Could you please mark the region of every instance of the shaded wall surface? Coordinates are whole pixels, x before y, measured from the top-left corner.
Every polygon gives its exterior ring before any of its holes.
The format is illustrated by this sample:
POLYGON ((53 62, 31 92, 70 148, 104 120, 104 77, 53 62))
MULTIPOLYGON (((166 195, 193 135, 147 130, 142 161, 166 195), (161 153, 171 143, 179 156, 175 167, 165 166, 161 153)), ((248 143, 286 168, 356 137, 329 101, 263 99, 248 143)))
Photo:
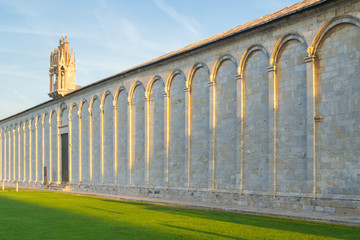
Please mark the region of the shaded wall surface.
POLYGON ((9 118, 0 121, 0 179, 10 186, 18 182, 23 187, 40 187, 44 182, 43 168, 48 167, 47 181, 54 185, 64 183, 77 190, 227 204, 280 208, 295 210, 360 213, 360 66, 360 1, 340 1, 331 1, 249 30, 238 35, 179 56, 168 59, 125 75, 120 75, 66 96, 62 99, 54 100, 9 118), (64 134, 68 134, 68 153, 64 152, 61 140, 64 134), (68 169, 63 169, 64 154, 68 154, 68 169), (65 171, 69 179, 64 178, 65 171))

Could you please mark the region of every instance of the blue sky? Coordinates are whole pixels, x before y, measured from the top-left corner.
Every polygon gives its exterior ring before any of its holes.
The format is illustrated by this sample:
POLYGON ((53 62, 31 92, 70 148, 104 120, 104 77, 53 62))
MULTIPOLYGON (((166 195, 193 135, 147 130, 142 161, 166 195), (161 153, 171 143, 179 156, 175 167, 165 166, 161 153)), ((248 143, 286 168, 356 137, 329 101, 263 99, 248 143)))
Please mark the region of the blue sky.
POLYGON ((300 0, 148 0, 65 0, 61 1, 45 0, 20 1, 16 0, 0 0, 0 119, 16 113, 48 100, 49 82, 48 78, 49 58, 50 52, 57 46, 62 34, 67 35, 70 46, 77 53, 77 84, 83 86, 119 72, 195 42, 214 35, 296 3, 300 0))

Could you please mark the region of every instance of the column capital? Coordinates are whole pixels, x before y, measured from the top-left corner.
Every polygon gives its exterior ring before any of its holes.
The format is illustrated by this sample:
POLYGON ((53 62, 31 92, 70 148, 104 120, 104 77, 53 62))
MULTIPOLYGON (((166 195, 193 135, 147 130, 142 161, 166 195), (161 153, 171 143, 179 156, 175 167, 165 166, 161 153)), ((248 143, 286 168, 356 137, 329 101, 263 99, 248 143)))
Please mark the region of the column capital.
POLYGON ((208 85, 209 87, 214 86, 216 85, 216 81, 210 81, 209 83, 208 81, 208 85))
POLYGON ((170 92, 167 93, 166 91, 165 93, 163 93, 164 98, 170 97, 170 92))
POLYGON ((236 80, 242 80, 244 78, 244 74, 242 73, 240 74, 235 76, 236 80))
POLYGON ((190 93, 191 92, 191 88, 190 87, 186 87, 185 89, 184 87, 184 92, 186 92, 190 93))
POLYGON ((268 72, 272 72, 276 71, 277 67, 276 65, 271 65, 267 67, 268 72))
POLYGON ((311 63, 315 61, 316 57, 315 55, 312 55, 305 57, 304 60, 306 63, 311 63))

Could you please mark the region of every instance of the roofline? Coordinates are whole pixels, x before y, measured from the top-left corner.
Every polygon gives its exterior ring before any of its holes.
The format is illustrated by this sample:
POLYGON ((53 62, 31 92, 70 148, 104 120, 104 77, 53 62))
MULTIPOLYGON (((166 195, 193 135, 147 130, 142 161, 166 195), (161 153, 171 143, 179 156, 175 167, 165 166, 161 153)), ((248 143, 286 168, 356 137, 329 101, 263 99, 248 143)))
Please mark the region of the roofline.
POLYGON ((321 0, 321 1, 311 4, 297 10, 295 10, 287 14, 282 15, 273 19, 260 23, 239 31, 223 37, 205 43, 177 53, 171 54, 163 58, 159 57, 160 59, 152 61, 151 60, 147 63, 136 66, 100 80, 93 83, 87 85, 68 94, 67 96, 80 91, 97 85, 115 78, 120 77, 127 74, 132 73, 141 69, 160 63, 179 56, 184 55, 192 51, 200 49, 216 43, 222 41, 232 38, 236 36, 252 30, 275 22, 294 14, 300 13, 306 10, 322 5, 323 5, 336 0, 321 0))
POLYGON ((5 118, 0 120, 0 123, 15 117, 23 114, 37 108, 50 103, 55 101, 57 100, 52 99, 51 100, 41 103, 30 108, 26 109, 22 111, 9 116, 5 118))
MULTIPOLYGON (((323 5, 324 5, 337 0, 320 0, 320 1, 310 4, 301 8, 282 15, 274 18, 267 21, 256 24, 249 27, 223 37, 218 38, 210 41, 173 54, 170 52, 168 56, 162 57, 160 56, 158 60, 151 60, 147 63, 144 63, 100 80, 73 91, 63 97, 67 97, 84 90, 111 80, 115 78, 123 76, 140 70, 163 62, 186 54, 195 50, 198 50, 217 43, 221 41, 224 41, 232 38, 255 29, 281 20, 292 15, 304 12, 306 10, 323 5)), ((52 99, 30 108, 22 111, 0 120, 0 123, 25 113, 34 109, 52 102, 57 100, 52 99)))

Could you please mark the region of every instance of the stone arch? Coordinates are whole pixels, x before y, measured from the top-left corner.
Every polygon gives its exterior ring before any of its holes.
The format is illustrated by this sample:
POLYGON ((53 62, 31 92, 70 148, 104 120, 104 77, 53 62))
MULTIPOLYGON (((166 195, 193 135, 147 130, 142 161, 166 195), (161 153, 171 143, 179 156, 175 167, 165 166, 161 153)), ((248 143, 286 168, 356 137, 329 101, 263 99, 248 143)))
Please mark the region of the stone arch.
POLYGON ((17 130, 17 150, 16 148, 17 154, 16 166, 17 168, 17 174, 16 172, 17 178, 15 178, 19 181, 22 181, 23 179, 23 168, 24 168, 22 159, 23 157, 23 133, 22 131, 23 121, 21 121, 18 123, 17 130))
POLYGON ((210 134, 209 127, 209 92, 210 72, 206 64, 198 63, 191 68, 187 82, 187 87, 190 93, 189 100, 190 98, 188 109, 189 114, 188 121, 189 140, 188 147, 190 162, 190 175, 189 173, 190 181, 190 186, 196 188, 205 188, 209 187, 209 182, 210 178, 209 173, 209 157, 210 159, 209 150, 209 138, 210 134))
POLYGON ((169 187, 182 187, 186 186, 186 179, 185 175, 186 171, 186 161, 185 140, 186 142, 185 133, 185 124, 186 120, 185 116, 186 106, 185 99, 186 77, 181 70, 174 70, 169 76, 166 85, 165 90, 167 98, 167 137, 166 141, 167 143, 167 178, 169 187))
POLYGON ((164 82, 160 76, 158 75, 154 75, 156 76, 153 76, 147 85, 145 95, 147 99, 151 93, 152 89, 153 86, 155 82, 160 81, 163 85, 165 88, 164 82))
POLYGON ((236 80, 237 72, 237 64, 234 58, 230 55, 225 55, 218 59, 215 64, 212 72, 211 79, 216 91, 216 100, 211 104, 215 104, 215 113, 216 123, 214 135, 214 140, 215 152, 213 160, 215 164, 214 175, 214 180, 213 184, 216 189, 236 189, 238 170, 239 172, 237 161, 237 138, 238 134, 237 111, 237 84, 236 80))
POLYGON ((147 98, 147 151, 148 175, 147 184, 152 187, 164 186, 165 180, 164 174, 166 163, 165 165, 164 142, 164 83, 161 77, 156 74, 150 81, 148 85, 146 94, 147 98))
POLYGON ((85 98, 81 100, 79 104, 79 106, 78 113, 77 113, 80 118, 82 117, 82 111, 85 103, 88 102, 87 99, 85 99, 85 98))
POLYGON ((120 86, 116 91, 114 95, 113 106, 117 106, 119 97, 122 92, 125 92, 127 95, 127 91, 125 87, 124 86, 120 86))
POLYGON ((0 179, 3 180, 5 179, 4 174, 3 175, 4 171, 4 142, 3 131, 3 127, 1 127, 0 132, 0 179))
POLYGON ((35 133, 34 126, 34 119, 35 118, 31 117, 28 122, 28 140, 29 138, 28 145, 28 153, 29 151, 28 158, 28 173, 27 171, 28 181, 31 182, 33 180, 32 167, 33 169, 32 164, 34 156, 35 148, 35 144, 34 131, 35 133))
POLYGON ((89 109, 88 107, 89 114, 92 114, 94 102, 100 98, 96 95, 94 95, 91 99, 89 105, 89 109))
POLYGON ((145 148, 145 87, 140 81, 136 81, 132 86, 129 93, 130 113, 130 134, 129 138, 130 150, 130 170, 131 184, 135 186, 145 186, 146 167, 145 148))
POLYGON ((107 90, 103 93, 101 100, 100 107, 102 110, 104 107, 105 101, 108 96, 109 96, 113 97, 111 91, 107 90))
POLYGON ((117 108, 116 113, 117 135, 116 133, 117 141, 117 146, 116 148, 117 154, 116 164, 117 162, 116 171, 116 183, 120 185, 120 186, 124 186, 129 184, 129 179, 130 165, 128 155, 129 157, 129 147, 128 149, 129 143, 129 120, 128 107, 129 109, 128 102, 128 92, 124 86, 120 86, 115 93, 114 98, 113 105, 117 108))
POLYGON ((241 94, 242 98, 241 105, 241 139, 242 143, 240 147, 243 166, 242 169, 241 189, 245 192, 256 192, 268 190, 268 176, 269 168, 268 163, 269 153, 268 149, 269 115, 269 75, 267 69, 269 62, 269 55, 266 49, 262 46, 257 44, 249 47, 243 54, 238 70, 241 77, 241 94))
MULTIPOLYGON (((24 119, 22 123, 22 125, 21 130, 20 128, 22 138, 21 139, 21 160, 20 158, 21 164, 21 178, 20 178, 24 183, 27 179, 26 172, 27 164, 26 166, 27 150, 27 140, 26 127, 28 123, 28 119, 24 119)), ((0 135, 1 137, 1 133, 0 135)))
POLYGON ((307 72, 305 60, 307 46, 306 42, 302 36, 296 33, 289 33, 280 38, 275 47, 271 60, 272 65, 275 66, 275 80, 274 84, 275 88, 275 122, 276 156, 276 191, 282 193, 305 193, 310 188, 307 188, 307 149, 307 72), (292 149, 291 153, 287 149, 292 149))
POLYGON ((57 167, 58 169, 57 162, 57 120, 56 116, 57 114, 55 109, 51 109, 49 115, 49 139, 50 137, 49 146, 49 156, 48 179, 50 183, 57 179, 57 167))
POLYGON ((90 158, 90 180, 91 184, 98 185, 102 183, 102 171, 101 166, 102 168, 101 153, 101 121, 100 104, 100 100, 98 96, 94 95, 91 99, 89 105, 89 114, 90 134, 89 138, 90 152, 89 150, 90 158))
POLYGON ((68 108, 67 106, 64 102, 62 103, 61 103, 58 109, 57 121, 61 124, 62 122, 63 112, 68 108))
POLYGON ((41 145, 42 137, 41 139, 42 134, 41 133, 41 128, 38 126, 41 124, 39 120, 41 119, 41 115, 37 115, 35 118, 35 139, 34 137, 35 143, 35 158, 32 160, 34 161, 33 164, 34 168, 33 169, 33 176, 35 176, 35 182, 38 182, 40 178, 41 174, 41 169, 39 169, 41 162, 41 145), (37 135, 37 139, 36 137, 37 135))
POLYGON ((79 105, 79 118, 81 122, 81 127, 79 130, 81 133, 81 137, 79 134, 79 142, 81 143, 79 147, 79 180, 80 184, 90 184, 90 170, 91 168, 90 163, 91 165, 90 158, 90 129, 90 125, 89 106, 89 102, 86 98, 82 99, 79 105))
POLYGON ((170 73, 170 74, 167 80, 165 87, 165 93, 169 93, 170 91, 171 86, 173 79, 178 75, 182 75, 186 82, 186 77, 182 70, 177 69, 170 73))
POLYGON ((216 78, 217 78, 218 71, 223 62, 227 61, 231 61, 236 67, 237 65, 237 63, 234 57, 231 55, 226 54, 226 55, 223 56, 217 59, 212 70, 211 77, 211 82, 216 82, 216 78))
POLYGON ((245 78, 244 73, 245 75, 245 67, 247 62, 249 58, 253 53, 257 51, 261 51, 264 53, 267 58, 269 58, 269 54, 266 48, 261 45, 257 44, 253 45, 252 45, 248 48, 246 50, 242 56, 238 70, 238 73, 243 77, 241 78, 245 78))
POLYGON ((48 168, 48 165, 46 165, 49 158, 49 150, 48 152, 49 146, 49 123, 48 125, 49 118, 49 114, 46 112, 45 111, 42 115, 41 130, 42 131, 38 133, 41 135, 41 154, 40 159, 42 160, 38 162, 42 164, 39 164, 39 178, 40 178, 43 183, 44 181, 44 167, 47 166, 48 168))
POLYGON ((101 138, 102 144, 102 173, 103 183, 110 185, 115 183, 114 171, 115 167, 114 154, 114 135, 113 131, 114 127, 113 102, 113 94, 108 90, 103 93, 103 94, 100 106, 102 113, 102 128, 101 132, 102 132, 101 138))
POLYGON ((78 104, 74 102, 70 105, 69 110, 69 177, 70 183, 75 184, 79 182, 78 168, 79 154, 79 148, 78 150, 79 142, 79 123, 78 112, 76 108, 78 108, 78 104))
POLYGON ((334 27, 340 24, 351 24, 356 26, 360 28, 360 21, 358 18, 348 15, 343 15, 345 16, 336 17, 332 19, 322 27, 316 35, 311 45, 312 46, 308 48, 308 52, 309 56, 317 55, 316 54, 318 50, 319 46, 319 45, 326 34, 330 30, 334 27))
POLYGON ((11 147, 12 155, 11 168, 12 180, 15 180, 16 182, 18 175, 17 177, 18 171, 17 172, 18 165, 17 163, 18 159, 18 133, 17 135, 18 124, 16 121, 12 130, 12 136, 11 147))
POLYGON ((4 132, 5 138, 4 146, 5 150, 4 165, 4 171, 5 179, 10 180, 9 169, 9 156, 10 158, 9 147, 10 149, 9 144, 10 140, 9 131, 11 131, 11 128, 8 124, 5 129, 5 134, 4 132))
POLYGON ((11 179, 12 181, 12 171, 11 169, 12 165, 11 160, 12 162, 13 150, 12 144, 13 142, 13 138, 12 134, 13 124, 9 124, 8 128, 7 137, 7 174, 9 182, 11 179))
POLYGON ((360 172, 360 163, 357 161, 360 148, 358 142, 353 140, 357 138, 357 134, 360 130, 359 118, 360 100, 360 87, 359 83, 360 75, 360 47, 359 43, 360 35, 360 19, 349 16, 341 16, 331 20, 323 26, 315 38, 312 46, 308 52, 313 57, 314 75, 314 90, 315 111, 314 120, 315 174, 316 193, 319 196, 350 195, 355 196, 360 194, 360 180, 358 176, 360 172), (351 166, 350 169, 344 166, 351 166), (332 165, 328 165, 329 161, 332 165))
POLYGON ((74 102, 72 103, 71 104, 69 108, 69 117, 73 116, 72 115, 73 109, 78 105, 74 102))
POLYGON ((284 45, 289 41, 294 40, 298 41, 302 44, 303 44, 306 49, 307 45, 306 41, 304 37, 298 33, 288 33, 284 35, 277 41, 277 42, 274 48, 274 50, 270 59, 270 65, 276 65, 278 60, 279 54, 284 45))
POLYGON ((135 84, 134 82, 130 88, 128 98, 128 102, 131 103, 133 99, 133 94, 134 96, 135 89, 139 87, 143 89, 144 93, 144 99, 145 97, 145 90, 146 90, 142 82, 140 81, 136 81, 135 84))
POLYGON ((197 63, 193 65, 189 73, 188 78, 186 83, 186 87, 190 89, 191 89, 192 84, 194 76, 196 71, 201 68, 205 69, 205 70, 210 76, 210 71, 207 65, 203 63, 197 63))

